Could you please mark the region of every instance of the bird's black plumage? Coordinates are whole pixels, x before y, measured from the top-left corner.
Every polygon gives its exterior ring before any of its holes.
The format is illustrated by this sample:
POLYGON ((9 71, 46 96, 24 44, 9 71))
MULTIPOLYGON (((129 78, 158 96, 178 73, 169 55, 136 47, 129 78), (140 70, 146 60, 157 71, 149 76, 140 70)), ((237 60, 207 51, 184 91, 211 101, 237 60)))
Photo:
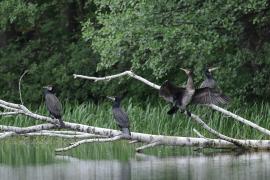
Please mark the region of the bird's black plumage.
POLYGON ((55 96, 53 87, 51 86, 46 86, 48 87, 44 87, 45 104, 46 104, 47 109, 52 117, 59 120, 60 126, 63 127, 64 125, 64 123, 62 119, 62 106, 60 102, 56 96, 55 96))
POLYGON ((188 76, 188 81, 185 88, 179 87, 178 87, 170 82, 169 81, 165 81, 162 85, 159 92, 160 96, 164 98, 165 100, 170 102, 173 103, 173 107, 168 111, 168 114, 172 114, 176 112, 179 108, 182 112, 186 110, 189 116, 190 114, 186 109, 186 107, 190 104, 215 104, 226 103, 229 99, 224 95, 220 93, 213 89, 207 87, 203 88, 196 89, 194 88, 193 79, 193 74, 191 71, 185 70, 188 76))
POLYGON ((119 127, 124 134, 131 135, 130 130, 129 119, 127 113, 123 111, 121 107, 120 108, 121 98, 120 96, 116 96, 115 98, 114 96, 114 100, 112 108, 114 118, 118 127, 119 127))
POLYGON ((214 79, 212 74, 211 72, 216 69, 218 68, 212 68, 206 67, 204 71, 205 77, 204 81, 201 83, 200 88, 204 88, 206 87, 214 89, 218 90, 216 89, 218 89, 215 79, 214 79))

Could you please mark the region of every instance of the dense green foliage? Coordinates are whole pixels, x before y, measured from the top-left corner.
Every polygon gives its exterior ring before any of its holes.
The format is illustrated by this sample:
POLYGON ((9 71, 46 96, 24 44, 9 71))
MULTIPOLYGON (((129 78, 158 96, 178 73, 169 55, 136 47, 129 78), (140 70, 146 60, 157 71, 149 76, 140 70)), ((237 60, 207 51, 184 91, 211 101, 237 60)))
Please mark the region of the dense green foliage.
POLYGON ((98 7, 96 21, 92 22, 91 18, 84 24, 83 33, 85 39, 91 40, 93 49, 100 55, 101 59, 98 65, 98 69, 111 69, 120 65, 125 68, 133 68, 134 71, 151 79, 157 78, 160 83, 165 79, 177 81, 184 74, 180 74, 178 67, 187 67, 194 68, 198 77, 197 80, 202 79, 202 70, 206 64, 221 67, 220 71, 215 74, 225 92, 242 97, 248 97, 269 98, 270 83, 269 79, 270 71, 269 47, 270 13, 270 9, 268 1, 264 0, 251 0, 245 1, 241 0, 231 1, 199 1, 195 0, 187 1, 179 1, 171 0, 167 1, 159 0, 136 1, 132 0, 117 0, 113 1, 99 0, 95 0, 98 7))
MULTIPOLYGON (((30 72, 24 77, 22 91, 25 102, 40 102, 42 90, 42 86, 49 84, 54 84, 64 100, 64 98, 83 100, 91 98, 90 88, 90 84, 83 81, 74 81, 72 74, 75 72, 85 74, 93 75, 95 72, 97 57, 81 37, 81 27, 80 22, 92 15, 94 6, 90 4, 86 4, 80 1, 50 0, 43 1, 5 0, 0 2, 0 30, 2 38, 0 53, 0 90, 1 98, 12 100, 18 100, 18 81, 21 74, 27 69, 30 72)), ((91 88, 92 92, 99 89, 91 88)))
POLYGON ((107 74, 116 73, 132 68, 135 72, 153 81, 160 83, 166 79, 182 83, 186 77, 179 71, 179 67, 193 68, 197 76, 196 82, 202 80, 203 69, 207 64, 221 67, 215 76, 224 92, 234 97, 249 100, 266 100, 270 98, 270 55, 270 9, 268 0, 203 1, 193 0, 188 1, 162 0, 115 0, 111 1, 103 0, 1 0, 0 5, 0 92, 1 98, 18 101, 18 80, 21 74, 28 68, 29 73, 23 80, 23 94, 25 101, 35 103, 40 102, 41 98, 42 86, 48 84, 55 84, 62 99, 76 100, 80 101, 97 100, 100 96, 115 94, 120 91, 128 90, 130 96, 135 96, 139 101, 146 97, 157 96, 157 93, 150 93, 151 89, 141 83, 130 80, 117 80, 106 83, 102 82, 94 85, 89 81, 73 79, 72 74, 74 73, 99 76, 107 74))

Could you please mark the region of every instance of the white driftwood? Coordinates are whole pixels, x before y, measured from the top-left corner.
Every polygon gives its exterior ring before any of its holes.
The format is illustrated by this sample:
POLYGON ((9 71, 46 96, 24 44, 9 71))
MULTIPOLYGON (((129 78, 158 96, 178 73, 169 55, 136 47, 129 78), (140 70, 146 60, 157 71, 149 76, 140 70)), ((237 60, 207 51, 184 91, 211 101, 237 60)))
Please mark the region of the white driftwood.
MULTIPOLYGON (((257 149, 270 149, 270 141, 266 140, 242 140, 230 139, 229 140, 227 136, 225 141, 221 139, 207 139, 197 138, 183 137, 169 136, 157 135, 138 133, 132 132, 131 135, 130 140, 136 140, 140 142, 146 143, 148 144, 154 142, 158 142, 162 145, 182 146, 195 147, 207 147, 212 148, 210 147, 221 148, 236 148, 235 144, 240 145, 246 147, 251 147, 257 149), (228 140, 231 142, 226 141, 228 140)), ((122 132, 116 130, 96 127, 92 126, 84 125, 76 123, 65 122, 65 128, 70 130, 87 133, 109 137, 119 136, 122 132)), ((17 127, 0 125, 0 130, 5 131, 14 132, 18 134, 28 133, 51 129, 53 128, 57 128, 57 126, 53 124, 42 124, 34 126, 26 127, 17 127)), ((40 115, 30 111, 24 106, 0 100, 0 104, 17 109, 23 113, 21 114, 33 118, 37 120, 41 120, 48 123, 54 123, 58 121, 49 117, 40 115)), ((198 116, 192 114, 192 118, 198 122, 203 123, 198 116)), ((221 134, 216 133, 217 136, 221 134)), ((221 138, 225 138, 222 135, 221 138)), ((212 132, 215 130, 211 130, 212 132)))
POLYGON ((75 131, 71 131, 65 130, 67 131, 60 130, 62 131, 50 130, 43 130, 39 132, 46 133, 53 133, 57 134, 72 135, 93 135, 95 134, 91 134, 82 132, 75 131))
POLYGON ((56 126, 52 124, 40 124, 42 125, 38 125, 26 127, 16 127, 12 126, 0 125, 0 130, 3 131, 14 132, 18 134, 28 133, 35 132, 43 130, 46 130, 56 128, 56 126))
POLYGON ((15 132, 6 132, 2 134, 1 133, 0 139, 2 139, 12 136, 16 134, 15 132))
MULTIPOLYGON (((135 74, 135 73, 130 71, 126 71, 121 73, 109 76, 101 77, 93 77, 82 75, 73 74, 74 78, 79 78, 88 79, 96 81, 105 80, 116 78, 123 76, 128 75, 142 82, 155 89, 159 90, 160 88, 160 86, 147 80, 144 78, 135 74)), ((270 131, 248 120, 222 108, 212 104, 208 105, 208 106, 215 110, 216 110, 233 118, 238 121, 255 129, 265 134, 270 136, 270 131)))
POLYGON ((20 114, 20 112, 2 112, 1 111, 0 116, 4 116, 15 115, 20 114))
POLYGON ((73 135, 65 134, 57 133, 41 132, 36 132, 32 133, 20 134, 21 135, 29 137, 32 136, 38 136, 55 137, 63 138, 72 139, 85 139, 89 138, 87 139, 94 138, 105 138, 105 136, 91 134, 77 135, 73 135))

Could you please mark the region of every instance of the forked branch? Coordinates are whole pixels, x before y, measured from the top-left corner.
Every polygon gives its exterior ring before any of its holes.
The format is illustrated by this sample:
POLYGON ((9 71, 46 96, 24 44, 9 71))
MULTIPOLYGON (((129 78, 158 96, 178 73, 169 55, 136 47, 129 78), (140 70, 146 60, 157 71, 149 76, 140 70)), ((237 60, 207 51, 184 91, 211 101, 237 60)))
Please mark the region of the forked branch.
MULTIPOLYGON (((121 73, 109 76, 101 77, 92 77, 83 75, 73 74, 74 78, 80 78, 92 80, 97 81, 105 80, 109 80, 115 78, 116 78, 127 75, 136 79, 142 82, 155 89, 159 90, 160 88, 160 86, 152 82, 151 82, 144 78, 138 75, 131 71, 126 71, 121 73)), ((222 108, 212 104, 208 106, 215 110, 227 115, 242 123, 255 129, 261 132, 266 135, 270 136, 270 132, 269 130, 258 125, 242 117, 222 108)))

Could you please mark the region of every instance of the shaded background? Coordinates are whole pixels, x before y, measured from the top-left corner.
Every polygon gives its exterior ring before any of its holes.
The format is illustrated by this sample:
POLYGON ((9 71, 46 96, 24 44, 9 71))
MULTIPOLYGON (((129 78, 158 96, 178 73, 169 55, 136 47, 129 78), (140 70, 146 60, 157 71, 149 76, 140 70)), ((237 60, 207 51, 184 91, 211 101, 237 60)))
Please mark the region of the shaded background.
POLYGON ((149 0, 145 1, 133 0, 38 0, 1 0, 0 5, 0 95, 2 99, 18 102, 18 81, 21 74, 28 68, 29 74, 24 77, 22 90, 25 102, 39 105, 42 98, 42 86, 49 84, 54 84, 61 99, 67 99, 71 102, 77 101, 82 102, 89 101, 97 103, 107 94, 112 95, 128 89, 128 95, 140 100, 153 99, 159 94, 151 93, 152 89, 141 83, 131 79, 124 78, 108 82, 101 82, 94 84, 86 80, 73 80, 72 73, 94 76, 101 76, 121 72, 132 68, 134 72, 156 83, 162 83, 166 78, 180 84, 187 78, 179 71, 179 67, 194 68, 197 83, 203 79, 203 69, 206 64, 220 67, 219 71, 215 72, 215 76, 225 93, 241 101, 252 102, 268 101, 270 96, 270 83, 269 79, 270 71, 270 12, 269 1, 263 0, 208 1, 200 0, 183 1, 169 0, 149 0))

